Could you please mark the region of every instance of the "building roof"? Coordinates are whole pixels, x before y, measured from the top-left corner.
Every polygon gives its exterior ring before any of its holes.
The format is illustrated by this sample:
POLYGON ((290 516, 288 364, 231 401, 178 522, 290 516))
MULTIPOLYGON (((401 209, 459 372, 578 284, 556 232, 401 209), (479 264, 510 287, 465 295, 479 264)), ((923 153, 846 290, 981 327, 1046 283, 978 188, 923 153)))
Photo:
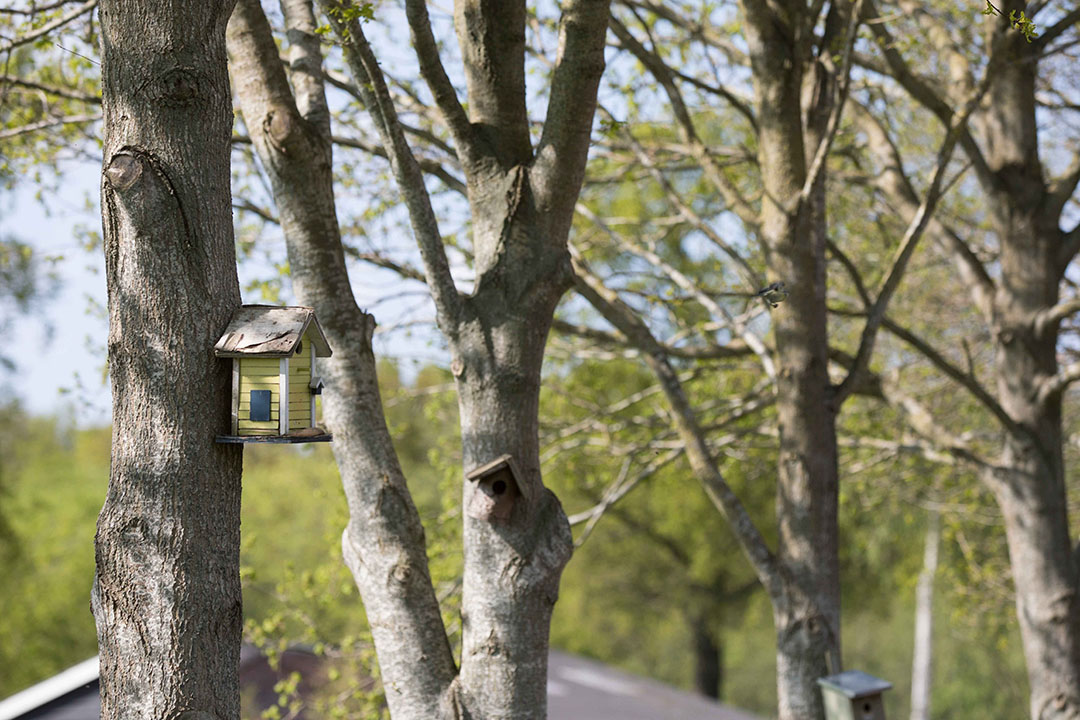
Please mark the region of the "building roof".
POLYGON ((0 720, 14 720, 18 718, 47 718, 51 720, 86 720, 100 716, 98 695, 99 659, 95 656, 37 684, 0 701, 0 720))
POLYGON ((295 352, 306 331, 311 330, 309 338, 315 348, 318 357, 330 357, 332 353, 312 308, 299 306, 286 307, 261 305, 244 305, 236 310, 222 336, 214 347, 215 356, 222 357, 289 357, 295 352))
MULTIPOLYGON (((549 657, 548 680, 548 720, 732 720, 760 720, 756 716, 650 679, 630 674, 595 661, 553 650, 549 657)), ((98 661, 95 657, 0 702, 0 720, 95 720, 100 717, 98 661)), ((306 660, 302 651, 286 651, 296 656, 290 665, 283 656, 283 667, 274 673, 255 649, 247 646, 241 652, 240 683, 246 688, 255 687, 258 707, 269 707, 276 702, 277 693, 271 691, 280 674, 298 670, 304 678, 318 674, 317 664, 322 660, 312 655, 306 660), (262 689, 268 692, 266 699, 257 696, 262 689)))

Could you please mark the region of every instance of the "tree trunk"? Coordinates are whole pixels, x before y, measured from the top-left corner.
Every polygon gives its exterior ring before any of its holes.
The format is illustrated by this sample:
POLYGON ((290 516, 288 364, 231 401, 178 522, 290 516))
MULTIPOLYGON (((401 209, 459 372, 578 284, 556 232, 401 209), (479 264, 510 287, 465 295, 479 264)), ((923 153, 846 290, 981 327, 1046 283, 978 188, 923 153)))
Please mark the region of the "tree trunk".
MULTIPOLYGON (((1041 315, 1057 304, 1061 268, 1060 210, 1051 199, 1039 157, 1035 102, 1037 60, 1025 39, 1002 22, 997 25, 994 51, 997 64, 987 109, 981 120, 987 148, 986 159, 992 224, 1000 240, 1001 280, 994 301, 995 376, 999 403, 1014 425, 1007 434, 1000 472, 984 475, 1003 513, 1016 594, 1016 605, 1029 678, 1032 720, 1080 719, 1080 599, 1078 595, 1078 574, 1069 530, 1064 477, 1061 393, 1045 390, 1057 373, 1058 322, 1041 322, 1041 315)), ((1006 2, 1002 12, 1023 10, 1023 3, 1006 2)))
POLYGON ((238 665, 242 615, 239 573, 240 447, 214 443, 214 436, 229 427, 230 366, 215 358, 212 348, 240 301, 233 246, 230 183, 231 101, 223 36, 232 3, 167 4, 108 0, 101 5, 104 154, 102 204, 110 321, 108 348, 113 398, 113 437, 109 491, 98 522, 93 606, 100 645, 102 718, 147 718, 234 719, 239 717, 238 665))
MULTIPOLYGON (((452 345, 461 419, 463 460, 466 472, 508 453, 523 476, 516 479, 521 487, 508 519, 477 517, 480 488, 477 482, 466 482, 463 489, 465 571, 463 581, 463 638, 461 680, 464 707, 476 717, 545 718, 549 624, 561 573, 573 550, 569 524, 558 499, 542 484, 539 455, 538 417, 541 364, 554 307, 569 281, 567 256, 554 249, 516 276, 487 277, 466 304, 466 317, 452 345), (552 273, 534 275, 536 267, 552 266, 552 273)), ((519 225, 510 218, 494 226, 511 228, 510 235, 538 233, 537 224, 519 225)), ((532 208, 524 208, 525 219, 534 216, 532 208)))
POLYGON ((817 679, 828 674, 830 659, 837 668, 840 654, 840 612, 837 525, 838 473, 835 419, 827 371, 828 355, 825 296, 824 209, 822 177, 815 186, 808 201, 798 202, 831 105, 829 75, 812 57, 812 47, 805 38, 807 20, 793 9, 786 18, 764 3, 750 0, 743 2, 759 118, 759 160, 764 188, 760 223, 771 280, 784 280, 791 296, 773 315, 778 363, 777 409, 780 429, 779 476, 777 510, 779 525, 778 557, 786 572, 785 593, 772 599, 777 637, 777 677, 780 720, 804 720, 824 716, 817 679), (804 69, 814 68, 812 97, 803 105, 804 69), (802 121, 804 109, 809 120, 805 138, 802 121))
POLYGON ((270 183, 285 235, 294 292, 300 302, 314 307, 335 355, 319 364, 327 385, 323 408, 324 421, 334 434, 333 450, 349 505, 350 521, 342 536, 343 555, 361 595, 372 632, 388 706, 395 720, 430 720, 446 710, 447 692, 455 678, 456 668, 429 573, 423 529, 385 423, 371 342, 376 321, 357 307, 346 270, 335 206, 329 119, 321 79, 321 59, 311 2, 292 0, 284 5, 291 57, 301 59, 287 79, 268 21, 258 0, 239 0, 227 30, 230 61, 242 114, 270 183))
POLYGON ((705 617, 697 616, 690 623, 693 647, 694 669, 694 689, 700 694, 715 700, 721 700, 723 691, 723 671, 722 650, 709 623, 705 617))
POLYGON ((924 549, 924 564, 917 583, 916 596, 914 643, 911 691, 911 705, 910 720, 929 720, 930 716, 933 646, 933 586, 938 564, 938 552, 940 541, 940 515, 935 511, 929 514, 924 549))

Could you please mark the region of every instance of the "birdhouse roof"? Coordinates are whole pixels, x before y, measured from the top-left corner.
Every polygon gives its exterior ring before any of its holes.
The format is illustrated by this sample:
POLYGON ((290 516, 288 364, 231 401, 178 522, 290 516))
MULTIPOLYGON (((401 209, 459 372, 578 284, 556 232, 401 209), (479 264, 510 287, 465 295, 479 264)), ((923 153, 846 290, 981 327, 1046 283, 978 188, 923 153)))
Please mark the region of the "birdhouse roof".
POLYGON ((259 305, 244 305, 236 310, 223 334, 213 349, 217 357, 289 357, 295 352, 302 338, 310 329, 309 338, 318 357, 329 357, 332 353, 312 308, 299 306, 288 307, 259 305))
POLYGON ((849 670, 841 673, 818 679, 818 684, 838 692, 850 699, 855 699, 879 694, 893 687, 889 682, 858 670, 849 670))

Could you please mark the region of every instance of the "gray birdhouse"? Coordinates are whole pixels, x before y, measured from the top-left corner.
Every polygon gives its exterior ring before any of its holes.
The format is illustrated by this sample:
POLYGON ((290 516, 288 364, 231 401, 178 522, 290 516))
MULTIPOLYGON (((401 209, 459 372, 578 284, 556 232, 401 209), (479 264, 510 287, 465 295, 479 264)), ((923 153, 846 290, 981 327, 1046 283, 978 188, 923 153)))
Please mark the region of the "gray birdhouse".
POLYGON ((322 393, 323 383, 316 370, 317 358, 329 357, 332 353, 312 308, 246 305, 237 309, 214 349, 216 357, 231 359, 232 365, 232 398, 230 434, 217 436, 217 441, 228 443, 259 442, 283 443, 328 442, 332 437, 318 426, 316 415, 316 396, 322 393))
POLYGON ((508 454, 502 456, 467 473, 466 478, 475 485, 467 510, 468 515, 474 519, 505 522, 510 519, 515 505, 519 498, 529 502, 527 487, 519 479, 524 477, 517 467, 512 456, 508 454))
POLYGON ((891 683, 858 670, 851 670, 816 680, 820 686, 824 703, 826 720, 885 720, 885 714, 882 693, 892 687, 891 683))

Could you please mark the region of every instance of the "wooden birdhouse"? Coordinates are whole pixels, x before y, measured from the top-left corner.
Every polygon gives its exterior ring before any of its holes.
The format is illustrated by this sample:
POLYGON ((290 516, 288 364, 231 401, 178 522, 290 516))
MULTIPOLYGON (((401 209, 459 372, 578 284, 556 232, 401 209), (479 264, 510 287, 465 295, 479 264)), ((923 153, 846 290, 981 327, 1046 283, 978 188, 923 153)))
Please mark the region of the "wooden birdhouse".
POLYGON ((481 520, 507 522, 511 517, 515 504, 521 499, 527 504, 531 498, 528 493, 528 486, 522 482, 523 476, 517 467, 511 455, 505 455, 472 470, 466 476, 467 480, 475 484, 472 495, 468 503, 467 513, 470 517, 481 520))
POLYGON ((331 436, 318 427, 316 420, 316 395, 320 394, 323 386, 316 367, 316 358, 332 356, 331 350, 311 307, 244 305, 235 312, 214 350, 216 356, 232 360, 232 405, 230 434, 217 436, 218 443, 269 442, 290 443, 331 441, 331 436))
POLYGON ((816 680, 821 688, 825 711, 826 720, 886 720, 882 693, 893 687, 891 683, 858 670, 851 670, 816 680))

